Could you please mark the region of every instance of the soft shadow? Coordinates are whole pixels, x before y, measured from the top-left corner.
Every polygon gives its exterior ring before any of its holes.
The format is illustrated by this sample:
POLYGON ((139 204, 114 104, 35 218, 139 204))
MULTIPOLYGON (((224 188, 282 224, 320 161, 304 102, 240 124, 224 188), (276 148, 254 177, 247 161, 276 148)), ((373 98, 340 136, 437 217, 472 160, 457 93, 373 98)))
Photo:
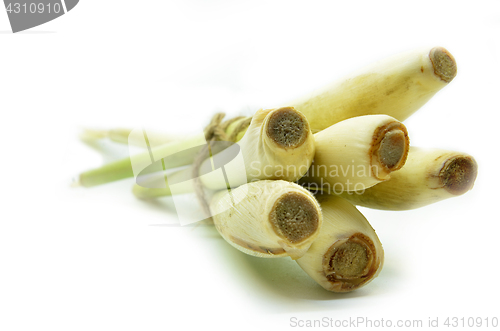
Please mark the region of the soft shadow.
POLYGON ((56 31, 29 31, 31 30, 26 31, 22 31, 15 33, 9 30, 5 31, 0 31, 0 34, 47 34, 56 33, 56 31))
MULTIPOLYGON (((147 206, 147 208, 150 208, 154 210, 163 212, 169 215, 177 215, 176 212, 175 206, 172 198, 170 197, 162 197, 164 198, 151 199, 145 200, 147 199, 138 199, 139 203, 143 204, 147 206)), ((162 224, 156 224, 159 225, 164 225, 162 224)), ((167 224, 165 225, 169 225, 171 224, 167 224)))
POLYGON ((333 300, 353 298, 363 296, 363 292, 339 293, 329 292, 316 283, 312 278, 303 271, 297 263, 289 258, 263 259, 250 256, 243 254, 242 258, 245 262, 253 271, 253 278, 257 280, 264 286, 266 291, 271 292, 277 295, 294 299, 317 300, 333 300))
POLYGON ((228 269, 233 272, 236 279, 240 279, 243 283, 252 284, 259 293, 271 294, 275 297, 286 299, 287 303, 291 299, 297 299, 307 301, 319 301, 344 300, 368 295, 365 291, 359 290, 348 293, 336 293, 327 291, 319 285, 308 275, 302 270, 298 264, 289 257, 273 258, 264 258, 256 257, 243 253, 231 246, 223 240, 217 231, 214 226, 205 226, 199 228, 198 234, 205 238, 210 237, 218 240, 220 245, 217 245, 217 255, 227 261, 228 269))
MULTIPOLYGON (((178 227, 189 228, 194 231, 200 228, 209 228, 209 230, 198 232, 198 235, 211 239, 222 239, 220 235, 215 228, 215 227, 211 218, 207 218, 190 224, 181 225, 178 221, 174 223, 161 223, 151 224, 148 226, 163 227, 178 227)), ((146 200, 142 199, 139 199, 140 203, 147 205, 147 207, 164 213, 173 216, 177 217, 177 212, 172 197, 162 197, 162 198, 146 200)))
POLYGON ((175 223, 164 223, 150 224, 150 226, 160 226, 173 227, 177 227, 181 226, 177 219, 177 213, 174 202, 172 197, 162 197, 155 199, 137 199, 139 203, 143 205, 147 208, 156 212, 159 212, 166 215, 170 218, 173 218, 177 220, 175 223))

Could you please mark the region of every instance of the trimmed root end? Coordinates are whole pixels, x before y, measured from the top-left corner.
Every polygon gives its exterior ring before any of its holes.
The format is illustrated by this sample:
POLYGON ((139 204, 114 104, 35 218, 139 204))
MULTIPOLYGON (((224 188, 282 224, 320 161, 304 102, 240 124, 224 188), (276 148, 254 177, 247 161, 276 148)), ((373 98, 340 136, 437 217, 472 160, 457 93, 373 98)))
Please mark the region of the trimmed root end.
POLYGON ((361 233, 356 233, 347 239, 336 241, 323 256, 323 270, 333 289, 340 292, 347 292, 360 287, 373 278, 377 271, 380 265, 376 252, 375 247, 371 239, 361 233))
POLYGON ((270 215, 270 221, 276 234, 293 244, 297 244, 307 239, 318 230, 319 220, 319 209, 311 200, 308 196, 297 192, 290 192, 284 194, 277 200, 272 208, 270 215))
POLYGON ((456 62, 454 58, 445 48, 440 47, 436 47, 430 50, 429 57, 433 66, 434 72, 439 78, 447 83, 451 82, 457 74, 457 67, 456 62))
POLYGON ((409 140, 406 128, 401 122, 392 122, 379 128, 375 133, 373 139, 372 147, 370 151, 372 157, 371 160, 371 165, 375 166, 372 170, 379 169, 378 173, 373 174, 380 179, 386 179, 390 172, 398 170, 405 164, 409 150, 409 140))
POLYGON ((309 125, 305 117, 292 107, 284 107, 276 110, 272 113, 267 124, 267 136, 279 146, 285 149, 296 148, 303 144, 309 133, 309 125))
POLYGON ((440 172, 439 176, 443 186, 450 193, 456 195, 461 195, 472 189, 477 175, 477 164, 473 158, 469 156, 457 156, 446 161, 440 172))
POLYGON ((388 169, 392 171, 401 168, 403 159, 408 152, 407 147, 407 138, 402 130, 397 129, 387 132, 382 140, 378 151, 379 161, 388 169))

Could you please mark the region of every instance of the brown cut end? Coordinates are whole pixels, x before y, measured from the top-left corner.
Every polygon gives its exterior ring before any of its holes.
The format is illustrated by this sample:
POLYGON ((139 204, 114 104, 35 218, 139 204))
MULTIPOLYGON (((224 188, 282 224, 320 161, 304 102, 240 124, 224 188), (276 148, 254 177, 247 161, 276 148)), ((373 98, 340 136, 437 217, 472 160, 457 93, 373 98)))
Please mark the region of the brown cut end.
POLYGON ((378 152, 379 161, 388 169, 392 171, 401 166, 404 156, 408 153, 405 133, 401 130, 398 129, 387 132, 381 142, 378 152))
POLYGON ((360 287, 367 282, 372 279, 380 265, 376 252, 375 247, 371 239, 362 233, 356 233, 347 239, 336 241, 323 256, 323 270, 329 282, 333 284, 337 291, 350 291, 360 287))
POLYGON ((296 192, 290 192, 284 194, 277 200, 272 208, 270 215, 270 221, 275 232, 280 236, 295 244, 304 241, 312 235, 318 230, 319 222, 319 208, 313 203, 309 197, 304 194, 296 192))
POLYGON ((372 168, 372 172, 379 171, 372 174, 379 179, 386 179, 390 172, 398 170, 405 164, 409 150, 409 139, 406 127, 402 123, 395 121, 397 122, 391 122, 377 129, 373 137, 372 146, 370 150, 372 168))
POLYGON ((330 266, 339 278, 348 279, 357 278, 366 274, 368 264, 370 259, 369 252, 365 245, 354 242, 347 241, 335 250, 334 254, 330 257, 330 266))
POLYGON ((309 125, 304 116, 292 107, 284 107, 273 111, 267 124, 267 133, 268 137, 281 147, 286 149, 291 148, 296 148, 303 144, 309 133, 309 125))
POLYGON ((435 74, 447 83, 451 82, 457 74, 457 67, 456 62, 454 58, 445 48, 441 47, 436 47, 430 50, 429 57, 433 66, 435 74))
POLYGON ((456 195, 460 195, 472 189, 477 175, 477 164, 473 158, 469 156, 457 156, 446 161, 440 172, 439 176, 445 189, 450 193, 456 195))

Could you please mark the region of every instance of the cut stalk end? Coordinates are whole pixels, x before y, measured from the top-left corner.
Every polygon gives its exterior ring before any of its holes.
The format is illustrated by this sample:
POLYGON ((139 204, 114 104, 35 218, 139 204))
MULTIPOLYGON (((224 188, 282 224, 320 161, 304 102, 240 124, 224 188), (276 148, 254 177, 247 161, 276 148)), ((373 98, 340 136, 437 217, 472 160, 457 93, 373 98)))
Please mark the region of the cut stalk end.
POLYGON ((402 165, 404 156, 408 153, 405 134, 402 130, 392 130, 387 133, 382 140, 378 152, 379 159, 383 166, 391 170, 399 169, 402 165))
POLYGON ((449 159, 445 163, 439 174, 440 179, 444 188, 450 193, 456 195, 461 195, 472 189, 477 175, 477 164, 473 158, 469 156, 458 156, 449 159))
POLYGON ((456 62, 454 58, 445 48, 441 47, 436 47, 430 50, 429 57, 433 66, 435 75, 447 83, 451 82, 457 74, 457 67, 456 62))
POLYGON ((379 128, 375 133, 373 137, 372 147, 370 152, 372 156, 371 163, 373 175, 381 180, 388 179, 390 172, 398 170, 405 164, 409 150, 409 140, 406 128, 401 122, 391 122, 379 128))
POLYGON ((313 203, 309 197, 304 194, 297 192, 290 192, 284 194, 276 200, 269 215, 270 222, 276 234, 292 244, 297 244, 302 242, 309 238, 317 232, 319 224, 320 215, 320 211, 317 205, 313 203))
POLYGON ((281 148, 288 149, 296 148, 302 145, 306 139, 309 133, 309 125, 304 115, 301 114, 292 107, 285 107, 275 110, 268 120, 266 133, 268 137, 281 148))
POLYGON ((374 261, 378 261, 377 260, 375 247, 371 239, 360 233, 356 233, 349 238, 335 242, 323 256, 323 270, 328 280, 337 291, 345 292, 353 290, 361 286, 372 278, 375 274, 380 265, 374 261))

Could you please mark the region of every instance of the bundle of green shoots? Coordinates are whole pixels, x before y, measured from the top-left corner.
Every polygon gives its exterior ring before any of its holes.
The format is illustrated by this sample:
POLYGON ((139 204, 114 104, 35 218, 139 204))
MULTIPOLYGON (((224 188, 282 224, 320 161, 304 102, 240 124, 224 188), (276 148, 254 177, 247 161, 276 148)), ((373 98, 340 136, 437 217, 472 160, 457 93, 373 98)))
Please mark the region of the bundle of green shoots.
MULTIPOLYGON (((456 63, 452 55, 441 46, 407 52, 373 64, 301 99, 293 101, 280 108, 260 110, 251 118, 239 117, 222 123, 223 115, 217 115, 205 131, 205 139, 212 141, 226 141, 237 145, 243 158, 239 169, 244 175, 227 187, 209 175, 216 158, 228 149, 205 151, 203 145, 195 145, 195 140, 172 141, 153 149, 81 174, 78 181, 85 188, 135 176, 132 164, 150 160, 151 155, 171 155, 182 150, 186 144, 197 147, 185 151, 182 157, 165 159, 160 170, 177 169, 168 176, 168 182, 177 182, 175 193, 168 184, 157 188, 146 180, 134 184, 133 193, 140 199, 154 199, 179 194, 197 193, 204 205, 206 212, 221 235, 228 243, 244 253, 263 258, 290 257, 321 286, 330 291, 348 292, 366 285, 380 273, 385 258, 382 245, 374 230, 356 206, 390 210, 405 210, 417 208, 463 194, 472 188, 477 174, 477 164, 469 154, 439 149, 410 147, 407 128, 401 123, 456 77, 456 63), (182 181, 190 175, 197 180, 182 181)), ((128 130, 86 131, 86 137, 107 138, 118 142, 133 143, 128 130)))

